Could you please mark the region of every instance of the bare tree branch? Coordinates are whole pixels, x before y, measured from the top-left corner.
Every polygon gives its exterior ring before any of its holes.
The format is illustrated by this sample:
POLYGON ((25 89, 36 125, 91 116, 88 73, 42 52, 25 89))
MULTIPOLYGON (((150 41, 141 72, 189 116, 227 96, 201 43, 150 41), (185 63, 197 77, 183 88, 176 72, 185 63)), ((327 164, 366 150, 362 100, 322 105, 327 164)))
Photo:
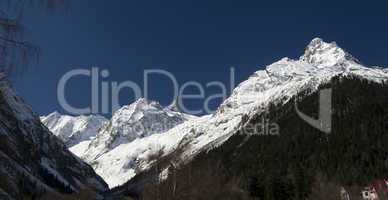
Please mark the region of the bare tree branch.
POLYGON ((13 71, 18 67, 25 68, 27 64, 33 61, 39 62, 39 48, 32 44, 25 38, 23 26, 19 23, 24 16, 24 10, 29 7, 40 8, 46 10, 52 10, 63 6, 66 0, 0 0, 0 72, 5 72, 8 74, 13 71))

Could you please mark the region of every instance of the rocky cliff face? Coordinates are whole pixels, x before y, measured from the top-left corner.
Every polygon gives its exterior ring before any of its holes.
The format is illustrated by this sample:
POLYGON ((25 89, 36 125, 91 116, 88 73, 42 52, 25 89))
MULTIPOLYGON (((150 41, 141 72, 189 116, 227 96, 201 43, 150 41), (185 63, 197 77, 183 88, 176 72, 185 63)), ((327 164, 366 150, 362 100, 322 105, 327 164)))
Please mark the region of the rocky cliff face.
POLYGON ((14 91, 7 80, 5 75, 1 74, 0 81, 0 186, 0 194, 3 199, 19 199, 36 198, 45 194, 50 193, 61 195, 62 194, 76 193, 81 190, 88 189, 101 192, 107 189, 107 185, 93 170, 90 166, 78 158, 67 149, 64 143, 51 133, 41 122, 39 118, 32 110, 14 91))

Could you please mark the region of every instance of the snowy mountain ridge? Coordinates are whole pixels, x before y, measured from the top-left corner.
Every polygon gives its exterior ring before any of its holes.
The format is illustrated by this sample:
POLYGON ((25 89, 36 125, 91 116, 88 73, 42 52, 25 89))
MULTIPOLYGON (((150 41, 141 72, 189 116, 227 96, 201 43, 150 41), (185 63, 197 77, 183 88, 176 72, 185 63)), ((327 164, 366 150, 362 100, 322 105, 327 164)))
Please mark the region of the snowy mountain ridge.
MULTIPOLYGON (((84 158, 90 163, 95 163, 93 167, 103 177, 111 188, 125 183, 139 172, 149 168, 155 161, 155 155, 164 156, 169 155, 178 149, 182 151, 181 160, 185 161, 189 160, 202 151, 207 151, 223 143, 234 134, 254 115, 265 112, 269 104, 284 104, 300 92, 305 90, 316 91, 319 86, 329 81, 335 76, 354 76, 380 83, 388 80, 388 73, 387 69, 365 67, 355 58, 334 43, 327 43, 317 37, 307 46, 304 53, 299 59, 295 60, 288 58, 284 58, 256 72, 250 77, 236 87, 230 97, 223 102, 215 113, 197 118, 190 118, 168 130, 152 134, 142 133, 142 137, 135 138, 131 137, 124 142, 116 137, 111 137, 118 135, 122 138, 126 138, 120 131, 122 125, 132 125, 130 120, 121 114, 131 112, 131 116, 137 119, 144 117, 141 113, 134 114, 133 108, 125 108, 117 113, 117 117, 112 117, 111 126, 106 126, 86 152, 84 158), (116 130, 112 129, 113 124, 116 130)), ((161 118, 151 118, 157 120, 161 118)))
POLYGON ((122 144, 126 144, 135 140, 135 139, 147 137, 154 134, 161 133, 175 127, 175 126, 195 117, 193 116, 170 110, 169 107, 164 108, 157 102, 148 100, 141 98, 128 106, 124 106, 114 113, 109 123, 104 127, 102 129, 97 136, 91 143, 86 153, 87 160, 93 160, 97 159, 99 155, 122 144))
POLYGON ((40 117, 42 123, 54 133, 58 137, 65 143, 67 147, 71 147, 84 141, 92 139, 96 137, 98 131, 104 124, 108 122, 108 121, 105 117, 97 115, 93 115, 85 116, 84 115, 78 116, 62 115, 56 111, 46 116, 40 117))

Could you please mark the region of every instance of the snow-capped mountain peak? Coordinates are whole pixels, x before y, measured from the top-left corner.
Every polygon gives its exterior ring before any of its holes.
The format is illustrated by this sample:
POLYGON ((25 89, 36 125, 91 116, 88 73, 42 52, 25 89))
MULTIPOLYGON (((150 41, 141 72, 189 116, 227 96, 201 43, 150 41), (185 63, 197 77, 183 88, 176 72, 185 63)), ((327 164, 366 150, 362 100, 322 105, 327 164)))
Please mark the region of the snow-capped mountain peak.
POLYGON ((146 99, 142 98, 140 98, 133 103, 129 105, 124 106, 116 111, 113 115, 111 121, 113 126, 117 126, 122 124, 139 120, 147 113, 152 113, 159 112, 164 109, 163 108, 160 104, 154 101, 150 101, 146 99))
POLYGON ((337 46, 338 45, 334 42, 328 43, 324 42, 321 38, 314 38, 306 48, 305 51, 304 55, 301 56, 300 60, 302 60, 316 66, 331 66, 340 64, 346 61, 349 61, 359 63, 359 61, 354 57, 350 54, 341 48, 337 46))
POLYGON ((130 142, 138 138, 142 138, 156 133, 160 133, 170 129, 179 124, 187 120, 187 115, 163 107, 158 102, 152 101, 142 98, 140 98, 130 105, 124 106, 114 113, 109 123, 101 130, 96 139, 92 142, 92 146, 98 146, 102 145, 106 148, 113 148, 121 144, 130 142))

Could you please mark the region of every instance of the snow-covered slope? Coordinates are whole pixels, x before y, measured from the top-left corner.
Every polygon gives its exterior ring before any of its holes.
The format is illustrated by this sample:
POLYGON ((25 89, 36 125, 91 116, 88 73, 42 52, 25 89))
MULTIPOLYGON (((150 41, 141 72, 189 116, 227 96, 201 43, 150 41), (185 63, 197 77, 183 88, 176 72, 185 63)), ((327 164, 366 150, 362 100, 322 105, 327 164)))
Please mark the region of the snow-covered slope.
POLYGON ((40 122, 39 118, 25 102, 15 93, 4 75, 0 73, 0 153, 0 194, 10 199, 24 199, 26 194, 38 197, 46 192, 56 193, 71 192, 76 192, 82 189, 96 189, 103 192, 107 187, 103 180, 97 176, 91 167, 68 151, 63 143, 56 137, 40 122))
POLYGON ((179 125, 164 133, 140 139, 132 143, 117 146, 108 153, 98 158, 103 163, 121 163, 116 165, 119 168, 112 168, 107 164, 99 165, 98 173, 111 171, 110 176, 106 180, 110 187, 122 184, 126 177, 132 177, 133 173, 144 170, 150 167, 154 161, 155 157, 167 156, 179 149, 182 161, 188 161, 200 152, 209 150, 216 146, 220 145, 233 135, 251 116, 265 111, 269 104, 286 103, 299 92, 309 89, 313 92, 322 84, 337 76, 346 76, 351 75, 377 82, 388 81, 388 72, 380 68, 369 68, 361 65, 359 61, 333 43, 327 43, 316 37, 307 47, 304 54, 297 60, 284 58, 256 72, 250 77, 235 88, 231 96, 223 102, 216 113, 191 120, 179 125), (128 159, 123 159, 126 155, 128 159))
POLYGON ((70 148, 77 144, 89 141, 95 138, 99 129, 109 120, 101 116, 97 115, 92 115, 86 116, 82 115, 77 117, 66 115, 62 115, 58 112, 54 112, 46 116, 40 118, 43 124, 48 128, 58 137, 64 142, 65 142, 66 146, 70 148))

